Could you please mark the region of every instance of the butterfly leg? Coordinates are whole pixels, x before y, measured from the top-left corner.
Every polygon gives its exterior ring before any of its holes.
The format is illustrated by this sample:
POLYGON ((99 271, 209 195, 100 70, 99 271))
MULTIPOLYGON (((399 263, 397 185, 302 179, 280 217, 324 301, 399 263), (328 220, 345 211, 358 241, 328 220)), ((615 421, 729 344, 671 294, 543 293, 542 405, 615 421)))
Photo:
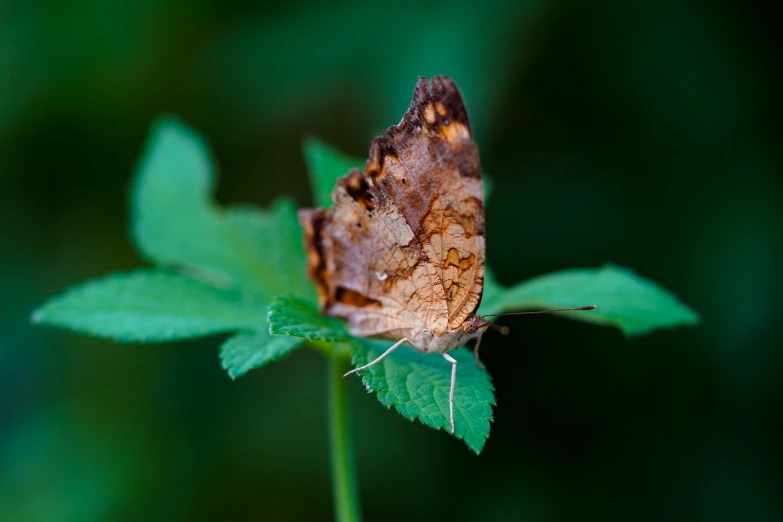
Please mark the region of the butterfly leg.
POLYGON ((386 351, 381 355, 369 363, 360 367, 354 369, 346 373, 343 377, 347 377, 350 375, 366 369, 378 363, 393 352, 395 350, 404 343, 408 341, 407 338, 404 338, 399 341, 393 345, 386 351))
POLYGON ((483 335, 479 335, 476 341, 474 348, 474 354, 476 365, 480 370, 486 371, 486 367, 481 361, 479 357, 479 349, 483 335))
POLYGON ((443 353, 443 357, 452 364, 451 382, 449 396, 450 424, 451 429, 451 433, 454 434, 455 430, 454 419, 454 407, 453 407, 455 387, 456 383, 457 365, 457 361, 447 353, 443 353))

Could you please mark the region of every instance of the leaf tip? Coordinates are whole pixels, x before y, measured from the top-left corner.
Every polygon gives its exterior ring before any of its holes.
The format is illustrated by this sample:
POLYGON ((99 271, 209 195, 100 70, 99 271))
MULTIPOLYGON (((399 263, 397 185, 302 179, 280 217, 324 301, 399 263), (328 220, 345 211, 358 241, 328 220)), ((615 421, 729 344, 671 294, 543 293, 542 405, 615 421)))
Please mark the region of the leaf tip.
POLYGON ((313 134, 305 136, 302 140, 302 147, 305 153, 316 150, 317 147, 322 147, 326 145, 320 138, 313 134))
POLYGON ((44 306, 36 309, 32 312, 30 316, 30 320, 31 324, 36 325, 41 324, 45 319, 45 304, 44 306))
POLYGON ((699 313, 686 305, 682 304, 682 316, 678 322, 671 326, 692 327, 698 327, 701 323, 701 317, 699 313))
POLYGON ((701 322, 701 315, 694 309, 688 306, 683 304, 684 314, 683 323, 690 326, 698 326, 701 322))
POLYGON ((190 133, 194 131, 178 116, 170 113, 164 113, 157 116, 152 122, 151 129, 153 135, 162 132, 166 132, 170 130, 175 130, 181 132, 190 133))

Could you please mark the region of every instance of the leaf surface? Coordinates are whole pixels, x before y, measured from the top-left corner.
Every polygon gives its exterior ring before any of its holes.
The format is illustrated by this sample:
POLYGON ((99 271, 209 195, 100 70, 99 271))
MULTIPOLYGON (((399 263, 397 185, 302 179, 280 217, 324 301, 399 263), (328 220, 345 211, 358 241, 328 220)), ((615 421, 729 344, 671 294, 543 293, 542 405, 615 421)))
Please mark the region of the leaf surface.
MULTIPOLYGON (((376 393, 380 402, 388 408, 393 408, 409 420, 417 419, 426 426, 450 432, 448 395, 450 388, 451 364, 439 354, 424 354, 404 345, 375 365, 359 373, 362 380, 368 390, 376 393)), ((463 347, 449 352, 458 362, 454 402, 455 436, 463 441, 477 454, 481 452, 488 437, 492 418, 492 408, 495 404, 494 389, 488 374, 476 366, 472 353, 463 347)), ((357 367, 368 363, 378 357, 392 345, 392 341, 360 339, 352 342, 352 360, 357 367)))
POLYGON ((266 319, 266 306, 264 302, 250 299, 234 291, 218 289, 183 275, 153 271, 139 271, 112 275, 85 283, 54 297, 33 313, 32 322, 68 328, 79 332, 123 342, 164 342, 238 330, 251 330, 264 326, 266 319))
POLYGON ((699 324, 699 316, 695 311, 678 300, 673 294, 630 270, 612 265, 607 265, 598 269, 574 269, 561 271, 537 277, 504 290, 491 277, 488 299, 482 303, 482 313, 492 313, 541 309, 578 307, 596 304, 597 310, 582 312, 567 312, 556 315, 606 326, 615 326, 628 336, 644 334, 656 329, 699 324))
POLYGON ((277 360, 289 354, 303 342, 301 338, 286 336, 272 336, 265 327, 254 332, 240 332, 226 340, 220 347, 220 357, 222 365, 232 379, 242 376, 250 370, 262 367, 272 361, 277 360))
POLYGON ((352 339, 346 328, 345 323, 339 319, 322 316, 318 311, 313 303, 291 296, 276 298, 270 307, 268 317, 270 328, 270 333, 274 335, 282 335, 298 337, 313 341, 345 342, 352 339))
POLYGON ((215 181, 210 152, 203 139, 194 131, 176 119, 168 117, 160 119, 154 126, 133 180, 131 195, 131 218, 133 237, 139 251, 156 264, 181 267, 193 274, 221 286, 240 288, 244 292, 264 294, 270 300, 274 295, 291 293, 311 297, 314 291, 304 278, 305 258, 295 206, 288 200, 279 201, 269 210, 241 207, 220 208, 213 200, 215 181))

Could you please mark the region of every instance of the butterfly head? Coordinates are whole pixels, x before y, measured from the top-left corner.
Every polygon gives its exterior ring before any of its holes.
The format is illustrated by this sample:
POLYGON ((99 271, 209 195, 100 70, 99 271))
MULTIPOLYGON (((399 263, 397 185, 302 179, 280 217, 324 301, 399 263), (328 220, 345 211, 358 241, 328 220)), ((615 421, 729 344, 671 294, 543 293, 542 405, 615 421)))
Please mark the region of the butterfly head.
POLYGON ((466 334, 471 335, 471 338, 480 335, 492 324, 480 315, 470 314, 462 324, 462 328, 466 334))
POLYGON ((441 333, 433 333, 430 329, 426 328, 419 330, 415 336, 410 340, 410 344, 418 350, 427 353, 444 353, 448 351, 464 345, 470 340, 479 336, 489 327, 491 323, 480 316, 474 315, 470 315, 461 325, 455 328, 450 328, 441 333))

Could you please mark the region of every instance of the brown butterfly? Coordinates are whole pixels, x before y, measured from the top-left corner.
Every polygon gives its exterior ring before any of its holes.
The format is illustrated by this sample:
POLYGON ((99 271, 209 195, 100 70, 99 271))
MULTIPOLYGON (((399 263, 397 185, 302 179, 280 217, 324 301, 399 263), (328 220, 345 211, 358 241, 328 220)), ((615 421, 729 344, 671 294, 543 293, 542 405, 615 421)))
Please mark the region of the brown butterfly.
MULTIPOLYGON (((457 361, 447 353, 482 335, 491 323, 476 313, 481 300, 484 280, 485 238, 482 183, 478 149, 473 140, 464 103, 452 79, 438 75, 430 81, 420 76, 409 108, 399 125, 390 127, 372 141, 369 158, 363 171, 357 168, 338 180, 333 195, 334 206, 329 209, 306 209, 299 211, 308 253, 308 275, 317 288, 322 313, 347 319, 350 332, 355 336, 388 338, 398 341, 374 361, 348 372, 345 376, 369 368, 406 343, 420 352, 441 354, 452 366, 449 400, 451 433, 454 432, 453 400, 456 383, 457 361)), ((478 341, 475 350, 478 364, 478 341)))

